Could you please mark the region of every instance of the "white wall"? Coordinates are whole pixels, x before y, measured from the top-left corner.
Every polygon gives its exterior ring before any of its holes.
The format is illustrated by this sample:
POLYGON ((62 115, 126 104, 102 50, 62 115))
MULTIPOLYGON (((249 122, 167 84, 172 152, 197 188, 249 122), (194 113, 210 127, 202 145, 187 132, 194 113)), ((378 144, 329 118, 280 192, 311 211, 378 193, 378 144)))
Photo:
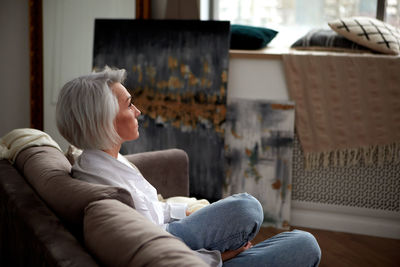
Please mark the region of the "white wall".
POLYGON ((43 2, 44 68, 44 130, 65 150, 68 144, 64 138, 58 132, 55 121, 55 109, 59 90, 68 81, 81 75, 88 74, 92 69, 92 63, 94 28, 94 22, 95 18, 135 18, 135 0, 72 0, 68 1, 60 0, 44 0, 43 2))
POLYGON ((228 98, 240 98, 257 100, 257 99, 280 100, 289 100, 289 97, 286 84, 282 60, 278 59, 261 59, 231 58, 229 62, 228 87, 227 94, 228 98))
POLYGON ((17 128, 25 128, 30 126, 30 111, 29 62, 29 36, 28 5, 28 1, 2 0, 0 10, 0 34, 1 38, 0 45, 0 79, 1 83, 0 96, 0 137, 7 133, 11 130, 17 128))

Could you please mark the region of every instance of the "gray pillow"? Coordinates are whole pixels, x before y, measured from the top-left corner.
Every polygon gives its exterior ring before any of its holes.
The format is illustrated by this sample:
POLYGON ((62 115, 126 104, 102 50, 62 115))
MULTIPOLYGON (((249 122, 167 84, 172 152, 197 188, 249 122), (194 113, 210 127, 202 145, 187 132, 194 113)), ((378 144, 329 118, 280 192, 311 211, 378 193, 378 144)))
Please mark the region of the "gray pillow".
POLYGON ((312 30, 292 44, 291 48, 302 50, 314 50, 323 51, 346 52, 357 52, 359 53, 372 52, 371 50, 356 43, 338 34, 334 31, 330 29, 315 29, 312 30))

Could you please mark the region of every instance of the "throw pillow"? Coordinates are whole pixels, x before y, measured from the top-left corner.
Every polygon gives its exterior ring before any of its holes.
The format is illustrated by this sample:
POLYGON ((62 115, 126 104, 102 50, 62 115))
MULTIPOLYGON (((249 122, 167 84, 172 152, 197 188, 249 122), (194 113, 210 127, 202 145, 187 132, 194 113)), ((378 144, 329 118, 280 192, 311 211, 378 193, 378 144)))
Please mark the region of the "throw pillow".
POLYGON ((312 30, 292 44, 291 48, 302 50, 316 50, 323 51, 346 52, 371 52, 371 50, 354 42, 350 40, 330 29, 316 29, 312 30))
POLYGON ((383 53, 396 55, 400 53, 400 30, 388 24, 373 18, 361 17, 352 17, 350 18, 340 19, 329 22, 328 25, 339 34, 359 44, 367 47, 375 51, 383 53))
POLYGON ((258 49, 266 47, 268 43, 270 43, 278 33, 277 31, 267 28, 251 26, 243 25, 231 25, 231 30, 230 49, 258 49))

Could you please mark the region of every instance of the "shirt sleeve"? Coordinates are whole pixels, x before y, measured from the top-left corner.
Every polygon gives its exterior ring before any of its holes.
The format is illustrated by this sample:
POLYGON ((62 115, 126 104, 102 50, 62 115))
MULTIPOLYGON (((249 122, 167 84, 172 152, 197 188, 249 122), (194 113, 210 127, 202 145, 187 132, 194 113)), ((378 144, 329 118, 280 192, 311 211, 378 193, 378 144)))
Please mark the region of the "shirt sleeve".
POLYGON ((186 217, 187 204, 185 203, 162 203, 164 215, 164 223, 167 223, 175 219, 181 219, 186 217))

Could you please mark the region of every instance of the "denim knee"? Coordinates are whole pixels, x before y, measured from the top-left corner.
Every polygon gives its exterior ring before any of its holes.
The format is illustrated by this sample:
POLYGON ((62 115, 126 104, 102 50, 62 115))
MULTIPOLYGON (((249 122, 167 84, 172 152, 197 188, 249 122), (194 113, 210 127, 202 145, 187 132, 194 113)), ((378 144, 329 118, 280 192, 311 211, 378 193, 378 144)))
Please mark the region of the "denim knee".
POLYGON ((308 262, 307 266, 318 266, 319 263, 321 259, 321 250, 316 239, 311 233, 299 230, 293 230, 292 233, 295 233, 297 241, 298 248, 300 248, 305 253, 302 255, 307 257, 306 261, 308 262))
POLYGON ((260 203, 256 198, 251 195, 247 193, 239 193, 241 194, 237 194, 230 196, 235 200, 233 200, 235 211, 236 209, 237 214, 240 214, 242 218, 243 217, 247 218, 260 224, 263 222, 263 209, 260 203))
POLYGON ((242 221, 244 225, 254 225, 254 229, 248 234, 253 234, 255 236, 258 232, 260 228, 264 218, 263 209, 259 201, 254 197, 247 193, 241 193, 239 194, 231 195, 232 199, 232 204, 238 217, 237 219, 242 221))

